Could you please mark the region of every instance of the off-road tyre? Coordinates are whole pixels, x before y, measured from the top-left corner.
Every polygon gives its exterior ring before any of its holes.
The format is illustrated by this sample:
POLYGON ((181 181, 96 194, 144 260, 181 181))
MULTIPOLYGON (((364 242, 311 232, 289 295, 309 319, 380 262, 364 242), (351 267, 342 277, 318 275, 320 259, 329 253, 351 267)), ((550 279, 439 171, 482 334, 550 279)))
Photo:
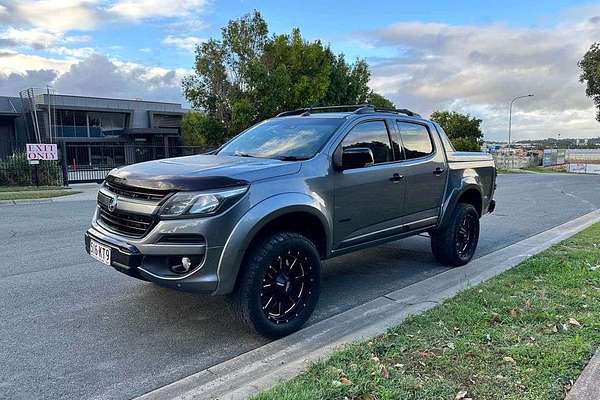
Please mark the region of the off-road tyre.
POLYGON ((314 243, 304 236, 294 232, 281 231, 270 234, 255 243, 249 250, 241 267, 235 289, 230 298, 234 311, 240 320, 252 331, 269 338, 280 338, 300 329, 309 318, 317 304, 320 292, 320 276, 321 264, 318 251, 314 243), (274 301, 283 303, 278 305, 274 301), (296 305, 291 304, 296 300, 296 305))
POLYGON ((441 228, 430 232, 431 240, 431 249, 436 260, 442 264, 454 267, 462 266, 468 263, 472 258, 477 247, 479 236, 480 227, 479 222, 479 214, 473 205, 465 203, 458 203, 453 212, 447 224, 441 228))

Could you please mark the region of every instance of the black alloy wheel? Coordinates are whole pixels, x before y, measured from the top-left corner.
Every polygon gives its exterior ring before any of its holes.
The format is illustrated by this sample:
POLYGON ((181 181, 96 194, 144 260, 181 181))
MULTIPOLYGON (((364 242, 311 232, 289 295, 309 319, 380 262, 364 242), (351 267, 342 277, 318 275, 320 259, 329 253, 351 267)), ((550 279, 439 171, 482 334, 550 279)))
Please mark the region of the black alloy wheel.
POLYGON ((308 256, 304 254, 298 249, 292 249, 286 254, 277 256, 269 266, 265 272, 260 293, 262 310, 266 317, 277 324, 282 323, 287 323, 291 319, 297 317, 300 311, 306 307, 306 300, 312 293, 315 277, 311 275, 312 268, 308 256))
POLYGON ((463 217, 462 221, 458 227, 458 230, 456 234, 456 250, 459 257, 464 258, 469 256, 477 242, 472 239, 478 234, 478 220, 477 216, 467 212, 463 217))
POLYGON ((430 232, 432 252, 438 262, 447 265, 455 267, 467 264, 472 258, 476 250, 478 242, 480 229, 479 222, 479 214, 473 205, 466 203, 458 203, 447 223, 442 227, 436 230, 430 232))
POLYGON ((251 330, 269 338, 277 338, 285 336, 299 329, 308 319, 316 307, 320 292, 320 273, 321 261, 316 246, 306 237, 297 233, 284 231, 274 233, 266 236, 252 247, 240 269, 236 289, 232 295, 232 302, 239 317, 251 330))

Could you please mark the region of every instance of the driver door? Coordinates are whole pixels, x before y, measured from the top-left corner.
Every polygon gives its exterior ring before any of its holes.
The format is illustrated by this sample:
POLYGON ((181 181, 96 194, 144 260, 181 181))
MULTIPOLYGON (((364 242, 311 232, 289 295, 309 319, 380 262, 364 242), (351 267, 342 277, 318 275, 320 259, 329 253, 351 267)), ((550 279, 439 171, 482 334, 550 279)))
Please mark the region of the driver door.
POLYGON ((355 147, 370 148, 374 156, 374 164, 369 166, 333 172, 335 205, 334 216, 334 248, 339 249, 370 241, 388 233, 398 224, 403 211, 405 184, 393 150, 398 146, 392 146, 388 126, 384 119, 361 122, 354 126, 342 141, 337 151, 355 147))

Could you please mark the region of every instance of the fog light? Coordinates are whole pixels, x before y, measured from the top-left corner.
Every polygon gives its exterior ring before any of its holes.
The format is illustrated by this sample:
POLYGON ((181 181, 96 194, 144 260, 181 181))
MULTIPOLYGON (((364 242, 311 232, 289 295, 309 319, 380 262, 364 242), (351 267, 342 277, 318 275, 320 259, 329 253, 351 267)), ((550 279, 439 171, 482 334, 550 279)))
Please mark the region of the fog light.
POLYGON ((202 256, 186 256, 188 257, 172 256, 168 257, 167 262, 168 268, 173 272, 177 274, 182 275, 201 267, 204 258, 203 254, 202 256))
POLYGON ((185 272, 189 271, 192 265, 192 261, 191 260, 189 257, 184 257, 181 259, 181 263, 183 268, 185 272))
POLYGON ((174 260, 173 259, 174 263, 170 265, 170 269, 174 272, 178 274, 182 274, 186 273, 191 269, 192 265, 192 260, 188 257, 182 257, 181 259, 176 261, 174 260))

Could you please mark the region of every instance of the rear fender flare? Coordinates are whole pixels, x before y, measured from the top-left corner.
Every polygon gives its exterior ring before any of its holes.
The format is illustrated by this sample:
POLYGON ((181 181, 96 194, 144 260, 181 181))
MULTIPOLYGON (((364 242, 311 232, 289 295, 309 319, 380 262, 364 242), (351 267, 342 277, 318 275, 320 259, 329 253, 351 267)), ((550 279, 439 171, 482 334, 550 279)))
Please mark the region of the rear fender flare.
MULTIPOLYGON (((481 184, 477 176, 468 175, 470 176, 465 176, 460 180, 460 184, 450 189, 443 204, 442 203, 441 217, 439 220, 438 228, 444 227, 448 222, 462 195, 469 190, 474 189, 479 193, 481 200, 483 196, 481 189, 481 184)), ((483 200, 482 201, 481 208, 483 211, 483 200)))

